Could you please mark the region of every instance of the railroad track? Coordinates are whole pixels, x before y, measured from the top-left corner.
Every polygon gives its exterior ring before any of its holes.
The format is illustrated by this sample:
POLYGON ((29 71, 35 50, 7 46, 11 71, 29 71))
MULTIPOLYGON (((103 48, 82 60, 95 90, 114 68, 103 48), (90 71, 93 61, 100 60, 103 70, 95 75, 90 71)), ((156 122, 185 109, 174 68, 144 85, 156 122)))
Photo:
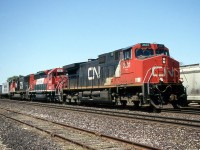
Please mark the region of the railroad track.
POLYGON ((19 123, 24 124, 28 126, 46 133, 53 137, 58 138, 62 140, 67 141, 74 144, 78 146, 80 146, 86 149, 96 150, 101 149, 118 149, 122 150, 133 149, 143 149, 147 150, 149 149, 158 150, 158 148, 156 148, 149 146, 117 138, 106 135, 105 135, 91 131, 78 128, 64 124, 45 119, 43 118, 37 117, 19 112, 3 108, 0 108, 0 115, 7 118, 15 121, 19 123))
POLYGON ((176 109, 162 109, 161 111, 163 112, 174 113, 187 114, 200 115, 200 109, 199 108, 187 107, 182 107, 184 108, 176 109))
POLYGON ((80 112, 97 114, 102 115, 111 116, 119 118, 135 119, 140 120, 153 122, 158 123, 175 125, 180 126, 196 128, 200 128, 200 120, 195 120, 179 118, 171 117, 157 116, 153 115, 141 114, 134 114, 134 112, 119 112, 111 110, 99 110, 95 108, 76 107, 67 105, 58 105, 46 103, 31 102, 23 101, 16 101, 16 102, 27 105, 42 107, 46 107, 55 109, 64 110, 76 111, 80 112))

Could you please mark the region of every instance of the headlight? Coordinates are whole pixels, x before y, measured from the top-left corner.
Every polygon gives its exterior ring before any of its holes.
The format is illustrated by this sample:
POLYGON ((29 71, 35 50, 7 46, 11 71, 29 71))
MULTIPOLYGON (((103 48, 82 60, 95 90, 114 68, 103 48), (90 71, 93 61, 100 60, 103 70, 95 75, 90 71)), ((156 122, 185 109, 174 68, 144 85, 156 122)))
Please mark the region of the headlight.
POLYGON ((166 58, 164 56, 162 59, 162 63, 165 64, 166 64, 166 58))

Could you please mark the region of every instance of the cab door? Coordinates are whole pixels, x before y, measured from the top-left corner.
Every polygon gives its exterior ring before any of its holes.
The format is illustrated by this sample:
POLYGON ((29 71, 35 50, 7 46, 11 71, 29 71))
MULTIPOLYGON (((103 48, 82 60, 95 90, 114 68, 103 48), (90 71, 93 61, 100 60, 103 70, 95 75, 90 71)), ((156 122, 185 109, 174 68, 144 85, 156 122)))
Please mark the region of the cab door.
POLYGON ((131 73, 131 67, 132 53, 132 47, 127 49, 126 49, 121 52, 122 57, 121 64, 121 75, 129 73, 131 73))

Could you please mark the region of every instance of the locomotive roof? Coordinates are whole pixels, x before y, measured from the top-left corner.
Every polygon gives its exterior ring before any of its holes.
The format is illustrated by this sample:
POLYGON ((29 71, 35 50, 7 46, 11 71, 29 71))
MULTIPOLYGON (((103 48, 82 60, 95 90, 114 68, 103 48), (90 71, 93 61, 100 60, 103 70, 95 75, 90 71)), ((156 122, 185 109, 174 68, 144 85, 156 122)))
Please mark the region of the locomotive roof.
POLYGON ((121 50, 125 50, 129 49, 135 45, 131 45, 133 46, 129 46, 121 49, 121 50))
POLYGON ((84 62, 78 62, 80 63, 75 63, 63 66, 64 71, 65 70, 69 70, 78 68, 80 64, 86 63, 84 62))
POLYGON ((39 70, 36 74, 35 72, 35 75, 42 74, 47 74, 51 69, 50 70, 40 71, 39 70))

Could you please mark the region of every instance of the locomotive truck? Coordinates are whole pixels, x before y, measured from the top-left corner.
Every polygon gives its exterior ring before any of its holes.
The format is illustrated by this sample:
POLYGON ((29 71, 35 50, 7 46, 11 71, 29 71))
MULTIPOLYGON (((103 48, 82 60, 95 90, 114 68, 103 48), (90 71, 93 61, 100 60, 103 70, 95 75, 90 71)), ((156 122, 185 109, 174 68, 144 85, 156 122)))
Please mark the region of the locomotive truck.
POLYGON ((91 59, 86 62, 81 62, 63 66, 63 68, 67 73, 68 79, 68 83, 67 87, 63 88, 63 100, 69 102, 94 103, 98 103, 121 104, 125 106, 129 103, 134 103, 135 107, 151 106, 155 108, 162 108, 165 104, 171 103, 175 109, 176 108, 187 105, 187 98, 185 89, 180 80, 179 62, 170 57, 168 48, 161 44, 140 43, 135 45, 103 54, 99 55, 97 59, 91 59))

